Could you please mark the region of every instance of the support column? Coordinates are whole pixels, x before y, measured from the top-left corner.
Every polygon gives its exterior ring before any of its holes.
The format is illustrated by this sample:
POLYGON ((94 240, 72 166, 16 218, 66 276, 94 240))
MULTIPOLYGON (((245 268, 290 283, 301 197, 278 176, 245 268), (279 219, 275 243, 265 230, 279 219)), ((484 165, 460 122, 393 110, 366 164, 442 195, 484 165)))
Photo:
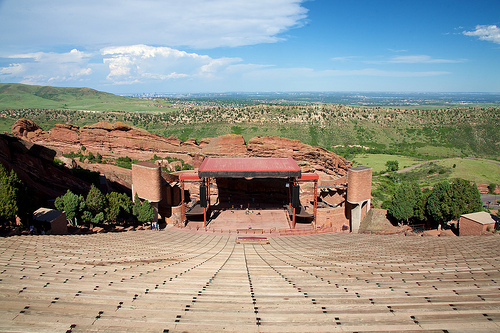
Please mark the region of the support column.
POLYGON ((185 206, 184 185, 184 181, 181 180, 180 182, 181 184, 181 222, 183 228, 185 225, 185 206))
POLYGON ((362 203, 356 203, 354 207, 351 210, 351 232, 356 232, 356 234, 359 230, 361 221, 361 209, 362 203))
POLYGON ((314 202, 313 215, 314 215, 313 219, 313 223, 315 230, 317 227, 317 191, 317 181, 314 181, 314 202))

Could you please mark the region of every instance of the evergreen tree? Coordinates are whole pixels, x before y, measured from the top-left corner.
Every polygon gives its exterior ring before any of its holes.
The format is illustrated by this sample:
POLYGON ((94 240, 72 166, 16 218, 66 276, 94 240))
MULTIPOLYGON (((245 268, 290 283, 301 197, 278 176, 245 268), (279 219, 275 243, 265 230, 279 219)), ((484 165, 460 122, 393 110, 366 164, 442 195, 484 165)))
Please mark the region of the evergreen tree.
POLYGON ((388 210, 388 214, 395 218, 399 222, 407 222, 415 216, 415 210, 417 203, 421 198, 421 192, 417 185, 414 183, 403 182, 396 190, 392 199, 391 204, 388 210))
POLYGON ((139 222, 148 222, 153 220, 154 214, 154 210, 152 206, 150 204, 148 200, 141 202, 140 197, 139 199, 137 192, 134 197, 133 213, 137 218, 139 222))
POLYGON ((1 175, 2 179, 0 179, 0 219, 8 221, 13 221, 18 210, 17 200, 18 190, 15 186, 12 186, 13 177, 14 174, 12 170, 9 176, 6 171, 2 165, 2 169, 1 175))
POLYGON ((14 221, 16 216, 16 215, 21 218, 23 222, 27 222, 33 213, 33 196, 30 196, 28 189, 22 181, 18 177, 14 170, 8 172, 2 164, 0 164, 0 220, 9 221, 14 221))
POLYGON ((64 211, 68 220, 73 224, 74 219, 74 225, 78 225, 78 218, 84 213, 85 205, 85 201, 83 196, 75 194, 68 189, 64 195, 56 198, 54 205, 55 204, 56 209, 64 211))
POLYGON ((450 219, 457 220, 461 217, 459 215, 482 211, 482 203, 479 191, 476 184, 472 184, 468 181, 458 178, 454 179, 450 187, 450 201, 449 205, 450 209, 450 219))
POLYGON ((432 192, 427 201, 426 212, 429 218, 436 223, 441 224, 450 220, 450 207, 448 206, 450 202, 449 193, 450 185, 448 181, 442 181, 434 186, 432 192))
POLYGON ((111 192, 113 193, 107 193, 106 198, 109 206, 105 210, 105 217, 108 222, 116 221, 120 217, 124 219, 128 218, 131 212, 132 206, 132 202, 129 196, 124 193, 111 192))
POLYGON ((92 184, 90 189, 85 200, 87 209, 91 212, 94 216, 101 212, 103 212, 106 206, 106 198, 98 188, 93 184, 92 184))
POLYGON ((141 201, 137 193, 135 193, 133 203, 133 215, 138 217, 140 209, 141 205, 141 201))
POLYGON ((422 223, 427 224, 428 218, 427 219, 426 209, 427 201, 432 192, 429 190, 426 192, 421 192, 420 198, 418 199, 414 209, 415 217, 414 215, 415 221, 422 223))
POLYGON ((433 189, 432 193, 427 200, 426 211, 429 218, 438 224, 442 224, 451 220, 458 220, 460 215, 475 212, 482 211, 482 204, 479 191, 476 185, 469 182, 463 179, 454 179, 452 183, 445 181, 438 183, 433 189))

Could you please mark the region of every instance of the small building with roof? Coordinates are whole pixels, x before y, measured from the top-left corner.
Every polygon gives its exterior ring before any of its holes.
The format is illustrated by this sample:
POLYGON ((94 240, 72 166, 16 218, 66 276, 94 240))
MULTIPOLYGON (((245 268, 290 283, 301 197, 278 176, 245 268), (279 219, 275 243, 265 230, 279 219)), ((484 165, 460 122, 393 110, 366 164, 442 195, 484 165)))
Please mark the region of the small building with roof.
POLYGON ((53 209, 45 208, 42 207, 36 210, 33 214, 33 220, 35 227, 41 231, 55 235, 62 235, 68 233, 67 224, 67 220, 65 212, 53 209))
POLYGON ((466 214, 461 215, 459 222, 459 236, 472 235, 483 235, 489 232, 494 230, 500 221, 500 219, 493 215, 487 212, 478 212, 466 214))

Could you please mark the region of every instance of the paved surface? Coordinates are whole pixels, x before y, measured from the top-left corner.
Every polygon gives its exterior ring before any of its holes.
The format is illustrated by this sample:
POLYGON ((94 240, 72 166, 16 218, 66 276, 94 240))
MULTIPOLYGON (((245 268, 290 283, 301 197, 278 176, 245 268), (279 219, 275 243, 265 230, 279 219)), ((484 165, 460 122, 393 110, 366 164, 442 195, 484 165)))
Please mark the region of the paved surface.
POLYGON ((271 238, 268 245, 236 244, 234 236, 192 233, 173 229, 162 231, 142 231, 108 234, 57 236, 18 236, 0 239, 0 331, 5 332, 338 332, 401 332, 500 332, 500 236, 440 237, 416 237, 345 234, 330 234, 271 238))
POLYGON ((483 206, 486 208, 495 209, 499 209, 500 207, 498 200, 500 200, 500 195, 488 194, 481 194, 481 201, 483 202, 483 206))

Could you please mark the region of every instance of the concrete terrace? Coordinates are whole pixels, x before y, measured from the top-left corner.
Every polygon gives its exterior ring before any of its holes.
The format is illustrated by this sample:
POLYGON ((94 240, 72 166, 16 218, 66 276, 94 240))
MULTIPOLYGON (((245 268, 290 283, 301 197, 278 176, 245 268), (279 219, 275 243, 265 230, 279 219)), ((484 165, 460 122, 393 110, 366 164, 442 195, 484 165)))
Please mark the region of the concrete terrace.
POLYGON ((17 236, 0 239, 0 332, 321 332, 401 332, 500 332, 500 237, 407 237, 399 235, 385 236, 354 234, 323 234, 303 236, 270 238, 268 245, 236 244, 236 236, 204 233, 190 233, 171 228, 158 232, 153 231, 63 236, 17 236))

